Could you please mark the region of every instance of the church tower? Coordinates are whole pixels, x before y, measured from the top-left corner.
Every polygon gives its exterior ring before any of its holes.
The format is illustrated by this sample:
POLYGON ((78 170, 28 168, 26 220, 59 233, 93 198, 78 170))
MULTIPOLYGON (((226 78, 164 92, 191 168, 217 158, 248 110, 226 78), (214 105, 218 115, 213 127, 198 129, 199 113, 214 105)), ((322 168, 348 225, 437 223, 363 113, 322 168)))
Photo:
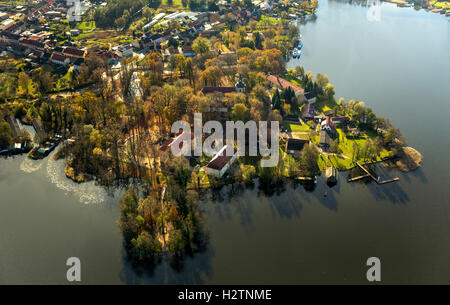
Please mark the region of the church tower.
POLYGON ((245 85, 242 80, 242 75, 239 75, 239 79, 237 83, 235 84, 236 92, 241 93, 245 93, 245 85))

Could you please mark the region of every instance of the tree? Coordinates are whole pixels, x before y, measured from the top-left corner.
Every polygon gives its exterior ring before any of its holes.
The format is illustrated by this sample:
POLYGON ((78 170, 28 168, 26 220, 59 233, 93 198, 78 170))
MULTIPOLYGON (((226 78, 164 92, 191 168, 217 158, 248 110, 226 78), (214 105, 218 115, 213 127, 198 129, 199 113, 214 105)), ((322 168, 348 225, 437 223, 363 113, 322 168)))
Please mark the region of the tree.
POLYGON ((255 48, 260 49, 260 50, 263 49, 262 40, 260 32, 254 32, 253 36, 253 40, 254 42, 255 48))
POLYGON ((282 110, 282 104, 280 94, 278 89, 275 89, 275 92, 272 98, 272 105, 273 109, 282 110))
POLYGON ((219 86, 221 83, 221 78, 223 75, 222 71, 219 67, 215 66, 210 66, 200 73, 200 79, 204 86, 219 86))
POLYGON ((305 145, 301 153, 299 161, 300 169, 302 173, 306 176, 313 176, 317 175, 320 171, 317 163, 319 155, 316 149, 311 145, 305 145))
POLYGON ((249 112, 247 106, 244 105, 246 104, 238 103, 233 106, 232 112, 232 116, 234 121, 241 121, 245 122, 248 120, 249 112))
POLYGON ((339 142, 338 140, 334 140, 330 146, 330 152, 338 154, 342 152, 342 151, 339 147, 339 142))
POLYGON ((323 92, 325 88, 325 86, 329 83, 328 76, 326 74, 322 74, 320 73, 316 75, 315 83, 317 86, 319 90, 319 92, 323 92))
POLYGON ((19 87, 22 91, 25 96, 27 96, 31 93, 29 91, 31 80, 28 75, 24 72, 20 72, 18 76, 18 83, 19 87))
POLYGON ((155 10, 149 7, 144 7, 142 11, 142 16, 146 18, 147 20, 147 21, 151 19, 155 11, 153 11, 155 10))
POLYGON ((328 99, 326 100, 332 101, 335 93, 334 88, 334 86, 333 85, 328 83, 325 87, 324 91, 325 97, 328 99))
POLYGON ((396 137, 396 131, 394 127, 390 127, 386 132, 384 135, 383 140, 384 138, 384 143, 385 145, 389 145, 393 144, 394 140, 396 137))
POLYGON ((210 49, 210 45, 209 40, 201 36, 194 40, 192 47, 194 51, 196 54, 200 54, 202 55, 208 53, 210 49))

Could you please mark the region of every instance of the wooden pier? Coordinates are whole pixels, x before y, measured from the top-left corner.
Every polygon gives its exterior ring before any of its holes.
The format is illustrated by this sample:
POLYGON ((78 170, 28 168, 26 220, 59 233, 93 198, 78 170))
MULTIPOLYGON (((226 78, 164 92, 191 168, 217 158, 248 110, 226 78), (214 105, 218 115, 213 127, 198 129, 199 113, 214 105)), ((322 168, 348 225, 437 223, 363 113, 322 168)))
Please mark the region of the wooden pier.
POLYGON ((399 181, 399 178, 397 177, 390 179, 379 182, 379 184, 385 184, 394 182, 399 181))
POLYGON ((352 182, 363 179, 369 177, 369 175, 367 174, 359 176, 358 177, 350 178, 346 181, 351 182, 352 182))
POLYGON ((348 182, 351 182, 362 179, 366 177, 370 177, 372 179, 378 184, 385 184, 393 182, 399 181, 399 178, 397 177, 381 181, 378 179, 381 177, 375 177, 365 166, 360 164, 359 162, 355 162, 356 165, 366 173, 366 175, 364 175, 357 177, 349 179, 348 182))

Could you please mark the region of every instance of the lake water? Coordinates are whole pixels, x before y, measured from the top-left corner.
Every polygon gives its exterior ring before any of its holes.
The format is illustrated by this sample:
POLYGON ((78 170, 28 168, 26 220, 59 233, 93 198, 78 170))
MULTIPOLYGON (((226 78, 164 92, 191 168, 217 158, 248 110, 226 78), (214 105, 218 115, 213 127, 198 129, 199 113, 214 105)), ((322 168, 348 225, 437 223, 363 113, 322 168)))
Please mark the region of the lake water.
POLYGON ((71 256, 80 257, 82 264, 82 282, 88 284, 146 283, 151 284, 178 283, 235 284, 366 283, 366 259, 375 256, 381 258, 383 283, 416 284, 431 283, 450 284, 450 199, 448 154, 450 147, 450 131, 448 86, 450 81, 450 22, 445 16, 386 4, 381 5, 381 22, 368 22, 365 7, 342 2, 322 0, 316 20, 301 27, 304 45, 303 57, 289 66, 301 65, 315 73, 326 73, 335 86, 337 98, 364 100, 379 115, 387 117, 406 135, 409 144, 423 153, 424 163, 421 169, 409 174, 395 173, 401 178, 398 183, 380 186, 372 184, 347 184, 343 173, 337 186, 330 190, 327 198, 323 198, 323 185, 320 180, 314 192, 289 184, 266 195, 256 186, 252 189, 226 188, 209 196, 202 205, 210 238, 208 248, 183 262, 181 267, 173 268, 167 260, 150 270, 135 270, 126 259, 120 231, 116 224, 120 213, 116 196, 92 183, 78 185, 66 179, 63 172, 63 163, 48 158, 42 161, 27 160, 24 156, 0 160, 0 283, 66 283, 66 259, 71 256))

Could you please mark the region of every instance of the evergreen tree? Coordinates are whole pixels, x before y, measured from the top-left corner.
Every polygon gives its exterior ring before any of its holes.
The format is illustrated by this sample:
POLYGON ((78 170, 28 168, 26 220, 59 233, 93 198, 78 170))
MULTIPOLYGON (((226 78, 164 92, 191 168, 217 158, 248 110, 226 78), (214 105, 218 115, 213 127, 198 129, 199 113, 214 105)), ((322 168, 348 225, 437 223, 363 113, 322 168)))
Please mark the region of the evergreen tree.
POLYGON ((283 106, 282 108, 281 98, 279 92, 279 90, 277 89, 274 94, 272 98, 272 103, 273 109, 276 109, 280 111, 281 113, 283 106))

